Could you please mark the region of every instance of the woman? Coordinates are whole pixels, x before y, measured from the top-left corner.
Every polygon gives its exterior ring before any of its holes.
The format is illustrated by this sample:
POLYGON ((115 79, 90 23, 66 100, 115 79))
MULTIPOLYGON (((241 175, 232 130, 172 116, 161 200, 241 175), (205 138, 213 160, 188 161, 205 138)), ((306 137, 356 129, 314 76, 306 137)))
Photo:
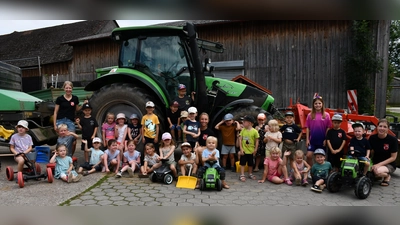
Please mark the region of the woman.
MULTIPOLYGON (((66 93, 56 98, 55 107, 53 116, 53 120, 54 130, 57 131, 58 129, 58 125, 62 124, 66 124, 68 127, 68 131, 75 133, 76 130, 74 120, 75 122, 75 113, 80 110, 81 106, 79 106, 79 101, 78 97, 72 94, 73 84, 69 81, 64 81, 63 88, 66 93)), ((74 141, 72 153, 74 153, 75 149, 75 145, 76 141, 74 141)), ((89 102, 86 99, 84 102, 85 103, 89 102)))
POLYGON ((371 135, 369 139, 370 144, 373 151, 373 156, 372 160, 373 164, 372 169, 375 175, 375 176, 383 178, 380 185, 383 186, 388 186, 390 181, 391 175, 396 169, 396 165, 395 161, 397 156, 398 146, 398 141, 396 137, 388 135, 389 123, 386 119, 380 119, 378 123, 377 130, 377 134, 371 135))
POLYGON ((201 157, 202 153, 206 147, 206 141, 208 136, 215 136, 214 132, 209 128, 208 127, 209 119, 209 115, 206 113, 201 113, 199 119, 201 127, 200 128, 200 134, 199 138, 194 150, 199 158, 199 164, 201 167, 203 163, 201 157))

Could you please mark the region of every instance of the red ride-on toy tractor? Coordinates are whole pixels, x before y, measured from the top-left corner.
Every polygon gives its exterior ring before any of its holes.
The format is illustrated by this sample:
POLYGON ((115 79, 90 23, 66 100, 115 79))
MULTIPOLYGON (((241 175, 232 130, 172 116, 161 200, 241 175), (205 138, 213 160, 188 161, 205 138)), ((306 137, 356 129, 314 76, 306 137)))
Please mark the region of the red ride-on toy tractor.
POLYGON ((51 169, 47 168, 45 172, 41 174, 41 168, 39 164, 35 162, 36 160, 36 152, 32 152, 27 154, 21 153, 20 153, 16 156, 21 155, 24 159, 25 166, 22 172, 14 172, 12 167, 8 166, 6 169, 6 173, 8 181, 13 181, 15 178, 15 173, 17 173, 17 182, 20 188, 24 188, 24 182, 29 180, 32 179, 38 180, 41 178, 47 178, 49 183, 53 183, 53 174, 51 169))

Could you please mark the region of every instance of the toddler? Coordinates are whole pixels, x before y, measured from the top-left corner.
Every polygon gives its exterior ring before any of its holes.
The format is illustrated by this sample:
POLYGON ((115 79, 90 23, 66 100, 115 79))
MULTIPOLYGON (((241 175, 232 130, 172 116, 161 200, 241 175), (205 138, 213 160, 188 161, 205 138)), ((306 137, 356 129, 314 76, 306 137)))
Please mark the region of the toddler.
POLYGON ((270 156, 265 158, 264 163, 264 171, 262 180, 257 181, 260 183, 264 183, 267 178, 270 182, 277 184, 280 184, 284 182, 288 185, 292 185, 292 183, 289 178, 288 175, 286 164, 287 164, 287 158, 291 153, 290 151, 286 151, 284 154, 283 160, 280 158, 281 152, 280 148, 276 147, 273 147, 270 151, 270 156), (284 178, 282 180, 282 174, 284 178))
POLYGON ((175 179, 177 178, 176 164, 174 156, 175 144, 170 133, 166 132, 162 134, 162 141, 160 147, 160 156, 158 160, 164 159, 168 159, 170 161, 166 162, 170 165, 170 168, 172 172, 175 179))
POLYGON ((96 172, 100 172, 102 170, 102 166, 103 156, 104 152, 100 149, 101 142, 102 142, 100 138, 96 137, 95 137, 92 142, 93 146, 89 150, 88 147, 88 141, 83 139, 82 140, 83 145, 84 143, 85 148, 85 152, 91 153, 90 160, 89 162, 79 166, 78 173, 79 174, 83 174, 83 176, 96 172), (87 169, 84 172, 83 169, 87 169))
POLYGON ((159 161, 159 156, 156 152, 155 154, 155 148, 153 143, 147 143, 145 146, 145 151, 146 153, 144 157, 144 163, 142 167, 141 168, 141 172, 143 176, 147 176, 148 174, 153 172, 153 171, 161 166, 161 164, 159 161))
POLYGON ((178 162, 182 175, 182 176, 196 174, 197 172, 198 157, 196 156, 197 152, 192 152, 192 150, 191 145, 187 142, 185 142, 181 144, 182 153, 183 153, 179 161, 178 162), (191 174, 187 174, 190 169, 190 167, 192 167, 191 174))
POLYGON ((270 155, 270 150, 273 148, 278 146, 282 141, 282 133, 279 132, 279 126, 278 121, 273 119, 268 122, 269 129, 270 130, 266 132, 264 136, 264 142, 266 143, 265 148, 265 157, 269 157, 270 155))
POLYGON ((112 139, 107 142, 108 149, 104 151, 103 162, 103 167, 104 165, 102 172, 110 172, 110 167, 112 167, 115 173, 118 173, 121 159, 120 155, 120 151, 118 149, 117 141, 114 139, 112 139))
POLYGON ((103 123, 102 128, 102 137, 104 142, 104 146, 108 146, 108 141, 115 138, 115 128, 116 124, 114 120, 115 120, 115 116, 113 113, 109 112, 106 116, 106 121, 103 123))
POLYGON ((332 167, 330 163, 325 161, 325 152, 323 149, 319 148, 314 151, 315 162, 317 162, 312 166, 311 171, 311 173, 313 185, 310 189, 316 192, 322 192, 322 191, 325 187, 326 180, 328 176, 332 169, 332 167))
POLYGON ((73 167, 72 160, 71 156, 67 156, 67 146, 63 144, 59 144, 56 148, 55 154, 51 157, 50 162, 51 163, 55 163, 55 174, 54 176, 56 179, 60 179, 68 183, 74 182, 78 182, 82 177, 82 175, 76 173, 73 167))
POLYGON ((304 152, 301 150, 296 150, 294 153, 292 162, 291 163, 290 180, 295 180, 295 184, 304 186, 308 185, 307 176, 308 176, 308 172, 310 168, 309 164, 304 160, 304 152))
POLYGON ((133 178, 133 174, 135 170, 139 169, 141 164, 140 157, 141 156, 140 152, 136 150, 136 147, 133 140, 130 140, 127 144, 128 147, 126 152, 123 153, 123 163, 122 168, 116 175, 118 178, 122 176, 122 174, 124 171, 128 171, 129 177, 133 178))

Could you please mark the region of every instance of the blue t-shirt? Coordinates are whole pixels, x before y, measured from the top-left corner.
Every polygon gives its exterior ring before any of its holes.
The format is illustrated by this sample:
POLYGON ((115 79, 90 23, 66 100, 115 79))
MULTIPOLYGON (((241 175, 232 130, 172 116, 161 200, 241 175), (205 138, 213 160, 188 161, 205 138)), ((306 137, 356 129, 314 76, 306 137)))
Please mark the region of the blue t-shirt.
MULTIPOLYGON (((219 150, 215 149, 212 151, 207 150, 209 149, 205 149, 202 154, 202 158, 206 158, 210 156, 214 151, 216 152, 215 156, 217 159, 216 163, 211 167, 215 168, 220 167, 219 161, 220 155, 219 150)), ((205 166, 210 168, 211 166, 207 161, 205 162, 204 163, 205 166)))

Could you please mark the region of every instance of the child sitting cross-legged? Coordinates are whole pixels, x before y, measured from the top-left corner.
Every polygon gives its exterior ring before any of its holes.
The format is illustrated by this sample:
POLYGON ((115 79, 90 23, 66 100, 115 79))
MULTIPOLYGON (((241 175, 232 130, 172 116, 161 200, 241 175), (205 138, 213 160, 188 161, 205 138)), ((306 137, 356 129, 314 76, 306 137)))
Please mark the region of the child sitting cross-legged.
POLYGON ((229 189, 229 187, 226 182, 225 179, 225 170, 220 166, 219 161, 220 156, 219 152, 220 151, 216 149, 217 143, 217 138, 212 136, 209 136, 206 141, 206 146, 207 148, 203 151, 202 156, 202 161, 204 162, 204 166, 200 167, 198 171, 198 177, 196 187, 196 189, 200 188, 200 180, 203 179, 203 176, 207 169, 212 167, 216 169, 219 173, 223 188, 229 189), (215 162, 211 167, 210 161, 215 161, 215 162))
POLYGON ((85 149, 84 147, 85 152, 91 153, 89 163, 86 163, 80 166, 78 170, 78 174, 83 174, 83 176, 96 172, 100 172, 102 170, 102 166, 103 156, 104 153, 100 148, 102 142, 100 138, 96 137, 94 137, 92 142, 93 146, 89 150, 88 148, 88 144, 87 140, 82 139, 82 143, 85 145, 85 149), (83 169, 87 169, 84 172, 83 169))
POLYGON ((284 182, 288 185, 292 185, 292 183, 289 178, 288 175, 286 164, 287 164, 287 157, 292 153, 289 151, 285 151, 284 156, 282 161, 281 157, 280 159, 281 151, 279 147, 273 147, 270 151, 270 156, 265 158, 264 163, 264 171, 262 180, 257 181, 260 183, 264 183, 267 178, 270 182, 277 184, 280 184, 284 182), (284 178, 282 180, 282 174, 284 178))

